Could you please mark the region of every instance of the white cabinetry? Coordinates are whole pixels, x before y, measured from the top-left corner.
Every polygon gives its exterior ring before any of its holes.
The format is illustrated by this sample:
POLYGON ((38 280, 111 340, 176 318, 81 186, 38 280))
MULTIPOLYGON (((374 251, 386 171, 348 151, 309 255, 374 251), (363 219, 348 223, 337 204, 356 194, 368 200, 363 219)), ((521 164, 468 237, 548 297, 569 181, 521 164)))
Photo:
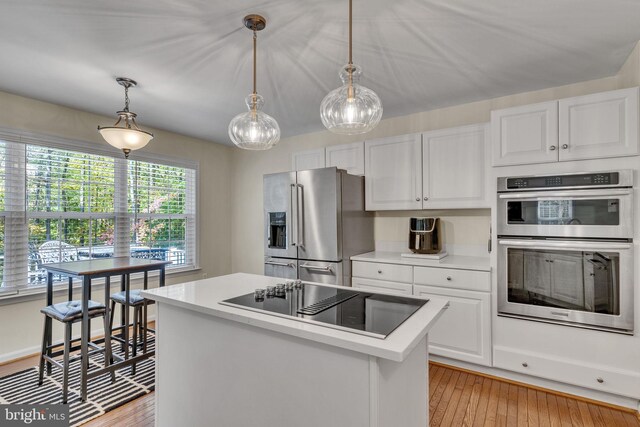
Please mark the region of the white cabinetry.
POLYGON ((488 125, 483 124, 440 130, 419 134, 365 141, 365 168, 366 210, 450 209, 455 208, 476 208, 489 206, 486 189, 488 125))
POLYGON ((493 143, 492 157, 494 166, 536 163, 553 162, 558 160, 558 101, 549 102, 491 111, 491 135, 493 143))
POLYGON ((375 292, 405 294, 429 298, 443 298, 449 300, 450 305, 429 334, 429 350, 431 354, 487 366, 491 366, 491 333, 490 272, 455 268, 435 267, 383 262, 372 261, 352 261, 352 287, 375 292))
POLYGON ((411 266, 381 263, 353 261, 352 266, 352 287, 377 292, 397 293, 411 295, 413 291, 413 267, 411 266))
MULTIPOLYGON (((567 359, 551 356, 547 353, 537 353, 499 346, 495 346, 494 351, 494 366, 500 368, 526 374, 610 393, 631 397, 637 399, 640 395, 640 375, 636 372, 625 371, 613 366, 609 366, 579 362, 572 358, 567 359)), ((432 340, 432 331, 428 336, 432 340)))
POLYGON ((422 146, 420 134, 413 134, 365 141, 365 196, 366 210, 383 210, 422 209, 422 146))
POLYGON ((638 131, 639 122, 638 109, 639 89, 636 87, 547 102, 491 111, 492 161, 494 166, 540 163, 638 155, 640 153, 638 131))
POLYGON ((420 285, 414 285, 414 295, 423 297, 446 298, 449 302, 449 307, 440 318, 429 334, 429 345, 430 353, 455 359, 488 366, 491 365, 491 328, 490 293, 470 291, 420 285))
POLYGON ((486 178, 488 165, 486 159, 488 135, 488 125, 482 124, 423 133, 423 209, 473 208, 489 206, 486 196, 486 178))
POLYGON ((325 167, 325 148, 308 150, 297 152, 292 154, 292 170, 296 171, 312 169, 321 168, 325 167))
POLYGON ((559 100, 559 160, 574 160, 635 155, 639 154, 638 139, 638 88, 632 88, 559 100))
POLYGON ((326 158, 325 167, 335 167, 346 170, 349 174, 361 176, 365 174, 364 159, 364 142, 357 142, 355 143, 342 145, 338 145, 326 147, 326 158))

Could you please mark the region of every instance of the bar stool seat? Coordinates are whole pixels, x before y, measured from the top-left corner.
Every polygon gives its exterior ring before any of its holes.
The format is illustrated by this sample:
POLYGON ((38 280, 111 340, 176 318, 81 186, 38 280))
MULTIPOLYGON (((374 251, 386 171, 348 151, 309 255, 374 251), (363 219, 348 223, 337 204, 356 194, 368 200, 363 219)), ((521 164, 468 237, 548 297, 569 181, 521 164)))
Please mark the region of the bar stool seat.
MULTIPOLYGON (((51 375, 51 366, 54 365, 63 370, 62 403, 66 404, 68 399, 69 368, 71 360, 77 360, 80 356, 70 358, 70 353, 80 348, 71 346, 73 342, 78 341, 72 339, 72 325, 82 320, 83 315, 82 302, 77 300, 72 300, 46 306, 40 310, 45 316, 45 325, 40 360, 38 385, 42 385, 44 380, 45 361, 47 365, 47 374, 51 375), (64 340, 62 344, 53 344, 50 339, 51 333, 46 320, 47 317, 59 321, 65 325, 64 340), (54 358, 63 354, 63 362, 59 362, 54 358), (63 350, 52 350, 63 345, 63 350)), ((89 299, 88 304, 88 318, 103 316, 105 331, 109 331, 106 319, 106 305, 89 299)), ((87 356, 104 351, 105 361, 105 366, 108 366, 112 356, 110 344, 110 340, 105 339, 104 349, 89 341, 89 345, 95 350, 90 351, 87 356)), ((111 381, 115 382, 115 374, 111 372, 111 381)))
MULTIPOLYGON (((52 318, 61 322, 67 322, 71 321, 74 322, 80 320, 82 316, 82 305, 81 301, 75 300, 74 301, 62 302, 45 307, 40 310, 42 313, 52 318)), ((89 317, 96 317, 104 314, 106 307, 104 304, 91 300, 88 301, 89 317)))
MULTIPOLYGON (((129 303, 126 304, 126 292, 122 291, 111 295, 111 300, 117 303, 126 305, 134 306, 138 306, 144 304, 145 298, 141 296, 141 290, 138 289, 130 291, 129 299, 129 303)), ((152 304, 154 300, 148 300, 146 304, 152 304)))

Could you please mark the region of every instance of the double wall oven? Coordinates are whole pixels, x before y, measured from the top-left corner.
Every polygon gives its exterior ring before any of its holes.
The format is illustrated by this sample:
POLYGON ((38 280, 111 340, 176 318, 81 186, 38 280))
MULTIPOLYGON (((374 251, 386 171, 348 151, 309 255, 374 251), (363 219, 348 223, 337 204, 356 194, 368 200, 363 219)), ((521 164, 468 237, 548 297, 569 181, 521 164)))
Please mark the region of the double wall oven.
POLYGON ((622 171, 526 177, 506 177, 498 179, 498 315, 632 334, 634 329, 633 206, 633 172, 629 170, 622 171))

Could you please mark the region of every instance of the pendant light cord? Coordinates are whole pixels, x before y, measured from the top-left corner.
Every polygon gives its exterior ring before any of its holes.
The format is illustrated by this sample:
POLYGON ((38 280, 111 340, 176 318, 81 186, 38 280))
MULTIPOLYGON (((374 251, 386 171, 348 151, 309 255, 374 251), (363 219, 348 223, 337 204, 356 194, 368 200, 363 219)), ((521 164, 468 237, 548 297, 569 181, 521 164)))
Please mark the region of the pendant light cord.
POLYGON ((349 39, 348 43, 349 47, 348 46, 349 52, 348 50, 349 58, 349 65, 353 65, 352 56, 352 0, 349 0, 349 24, 348 35, 349 39))
POLYGON ((256 24, 254 24, 253 29, 253 101, 252 110, 255 116, 257 110, 257 53, 256 55, 257 49, 257 35, 256 24))
POLYGON ((353 71, 352 48, 352 0, 349 0, 349 9, 348 14, 349 18, 348 37, 348 53, 349 57, 348 68, 349 81, 348 86, 348 99, 353 99, 355 96, 355 92, 353 86, 353 71))

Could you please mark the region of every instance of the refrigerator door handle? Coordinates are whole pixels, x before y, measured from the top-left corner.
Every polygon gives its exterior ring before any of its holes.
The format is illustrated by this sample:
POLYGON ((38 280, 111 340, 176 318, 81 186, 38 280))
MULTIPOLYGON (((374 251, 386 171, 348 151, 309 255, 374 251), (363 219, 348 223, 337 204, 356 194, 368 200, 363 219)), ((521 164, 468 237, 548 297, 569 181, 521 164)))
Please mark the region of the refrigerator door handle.
POLYGON ((291 242, 291 246, 297 246, 297 232, 298 234, 297 225, 298 220, 297 213, 298 208, 297 203, 297 193, 296 184, 290 184, 290 205, 292 217, 290 223, 291 230, 289 234, 291 242), (295 198, 296 202, 294 209, 294 189, 296 189, 296 194, 295 198))
POLYGON ((299 223, 297 223, 298 230, 297 237, 297 242, 298 246, 304 247, 304 232, 305 228, 304 217, 305 217, 304 212, 304 188, 302 184, 297 184, 297 191, 298 189, 296 196, 298 197, 297 204, 298 211, 297 212, 298 218, 299 223))
POLYGON ((331 266, 317 266, 306 264, 301 264, 300 267, 301 268, 312 270, 324 271, 328 271, 328 272, 332 271, 331 268, 331 266))
POLYGON ((288 263, 269 261, 265 261, 265 264, 277 266, 282 266, 292 268, 296 267, 294 263, 288 263))

